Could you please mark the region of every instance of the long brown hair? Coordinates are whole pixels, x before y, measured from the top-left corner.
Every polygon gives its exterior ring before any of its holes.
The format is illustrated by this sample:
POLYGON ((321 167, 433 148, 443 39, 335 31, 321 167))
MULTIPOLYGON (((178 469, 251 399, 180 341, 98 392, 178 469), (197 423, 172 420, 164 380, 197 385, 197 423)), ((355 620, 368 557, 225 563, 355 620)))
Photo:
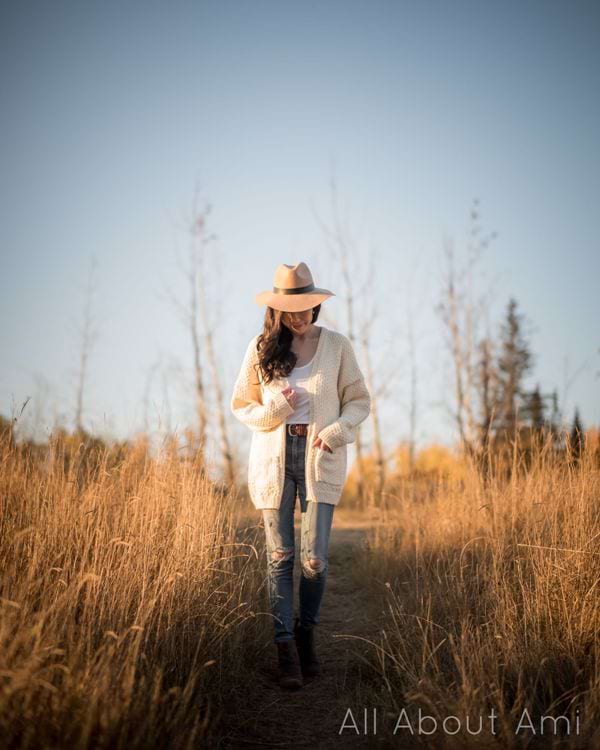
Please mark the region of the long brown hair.
MULTIPOLYGON (((267 306, 262 331, 257 340, 257 346, 259 361, 258 366, 263 374, 264 382, 268 384, 278 377, 286 377, 293 369, 297 360, 297 356, 291 349, 293 334, 282 322, 283 312, 267 306)), ((311 323, 317 322, 321 306, 320 304, 313 308, 311 323)))

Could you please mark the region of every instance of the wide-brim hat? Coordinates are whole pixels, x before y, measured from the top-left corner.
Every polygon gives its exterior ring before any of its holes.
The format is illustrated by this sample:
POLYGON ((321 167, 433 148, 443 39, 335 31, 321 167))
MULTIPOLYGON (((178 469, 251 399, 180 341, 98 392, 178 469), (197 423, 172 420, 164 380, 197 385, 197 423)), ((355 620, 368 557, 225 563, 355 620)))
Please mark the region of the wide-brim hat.
POLYGON ((327 289, 315 287, 310 270, 305 262, 301 262, 294 265, 280 264, 275 271, 272 291, 263 291, 255 297, 256 304, 265 305, 284 312, 299 312, 316 306, 335 294, 327 289))

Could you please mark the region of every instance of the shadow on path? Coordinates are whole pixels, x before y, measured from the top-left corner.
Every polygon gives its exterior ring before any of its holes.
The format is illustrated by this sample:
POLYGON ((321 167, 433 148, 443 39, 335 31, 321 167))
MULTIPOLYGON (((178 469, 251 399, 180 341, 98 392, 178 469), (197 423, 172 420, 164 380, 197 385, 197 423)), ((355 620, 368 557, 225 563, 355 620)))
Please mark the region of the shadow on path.
MULTIPOLYGON (((368 619, 368 603, 371 587, 368 580, 359 586, 353 581, 349 567, 366 540, 366 526, 348 525, 341 519, 335 519, 330 538, 328 580, 321 607, 320 623, 316 631, 316 643, 324 674, 297 691, 282 691, 276 680, 276 648, 271 642, 265 650, 265 662, 252 677, 243 711, 231 717, 230 733, 217 745, 221 749, 263 747, 293 748, 297 750, 326 750, 350 747, 381 747, 380 737, 355 735, 347 729, 340 735, 347 709, 351 708, 357 723, 363 721, 364 700, 361 696, 361 684, 373 674, 367 662, 373 662, 374 648, 360 638, 375 638, 378 627, 368 619)), ((294 584, 295 607, 297 611, 299 560, 297 553, 294 584)), ((299 524, 296 524, 296 549, 299 550, 299 524)))

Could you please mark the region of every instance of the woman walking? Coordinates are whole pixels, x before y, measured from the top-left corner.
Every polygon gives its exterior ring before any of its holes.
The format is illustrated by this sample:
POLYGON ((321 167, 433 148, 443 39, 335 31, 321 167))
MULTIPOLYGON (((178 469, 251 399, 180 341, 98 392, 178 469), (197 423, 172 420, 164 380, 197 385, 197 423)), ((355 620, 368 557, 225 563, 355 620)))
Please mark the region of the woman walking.
POLYGON ((280 686, 290 688, 302 687, 302 679, 320 674, 320 666, 315 647, 314 628, 317 624, 328 572, 328 547, 334 509, 339 502, 346 477, 347 445, 355 440, 355 428, 370 414, 370 396, 349 339, 340 333, 315 324, 323 301, 334 295, 330 290, 315 287, 312 275, 305 262, 294 265, 280 264, 275 271, 273 290, 257 294, 255 303, 266 306, 263 330, 250 341, 234 388, 230 406, 234 415, 253 431, 248 468, 248 488, 253 505, 262 512, 266 537, 269 603, 274 620, 274 641, 277 647, 280 686), (301 574, 299 588, 299 615, 293 622, 294 514, 297 497, 301 508, 301 574), (293 646, 294 640, 300 662, 299 668, 293 646))

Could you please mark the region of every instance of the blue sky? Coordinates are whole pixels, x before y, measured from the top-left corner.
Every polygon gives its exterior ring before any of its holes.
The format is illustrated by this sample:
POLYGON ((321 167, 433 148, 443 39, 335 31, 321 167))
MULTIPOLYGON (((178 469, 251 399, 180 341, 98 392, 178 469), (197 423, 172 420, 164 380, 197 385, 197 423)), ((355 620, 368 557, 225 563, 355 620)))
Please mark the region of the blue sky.
MULTIPOLYGON (((227 393, 231 388, 248 339, 261 328, 262 311, 252 300, 257 292, 270 287, 277 263, 307 261, 319 285, 342 291, 316 216, 330 222, 329 180, 334 173, 343 209, 365 265, 369 253, 376 254, 375 281, 380 313, 373 339, 375 359, 391 390, 382 413, 388 444, 406 436, 408 392, 405 310, 413 308, 418 345, 420 441, 452 442, 453 431, 444 406, 453 387, 436 312, 443 236, 451 236, 458 251, 465 246, 468 214, 474 197, 480 200, 483 231, 499 233, 484 255, 485 284, 494 280, 493 308, 496 319, 512 294, 534 325, 530 343, 537 359, 533 381, 565 393, 569 417, 577 403, 587 425, 600 422, 599 241, 595 219, 600 191, 599 5, 592 2, 254 2, 4 3, 0 12, 0 79, 4 112, 0 129, 0 307, 0 412, 8 416, 31 396, 23 418, 45 423, 73 418, 78 322, 92 256, 98 264, 94 309, 98 338, 91 355, 85 422, 100 434, 131 435, 143 426, 142 396, 153 364, 161 362, 149 391, 154 429, 170 410, 174 428, 193 422, 190 344, 164 288, 185 299, 188 292, 175 260, 187 247, 182 223, 196 185, 211 206, 212 257, 208 296, 219 303, 216 334, 227 393)), ((344 330, 343 300, 333 298, 321 323, 344 330)))

